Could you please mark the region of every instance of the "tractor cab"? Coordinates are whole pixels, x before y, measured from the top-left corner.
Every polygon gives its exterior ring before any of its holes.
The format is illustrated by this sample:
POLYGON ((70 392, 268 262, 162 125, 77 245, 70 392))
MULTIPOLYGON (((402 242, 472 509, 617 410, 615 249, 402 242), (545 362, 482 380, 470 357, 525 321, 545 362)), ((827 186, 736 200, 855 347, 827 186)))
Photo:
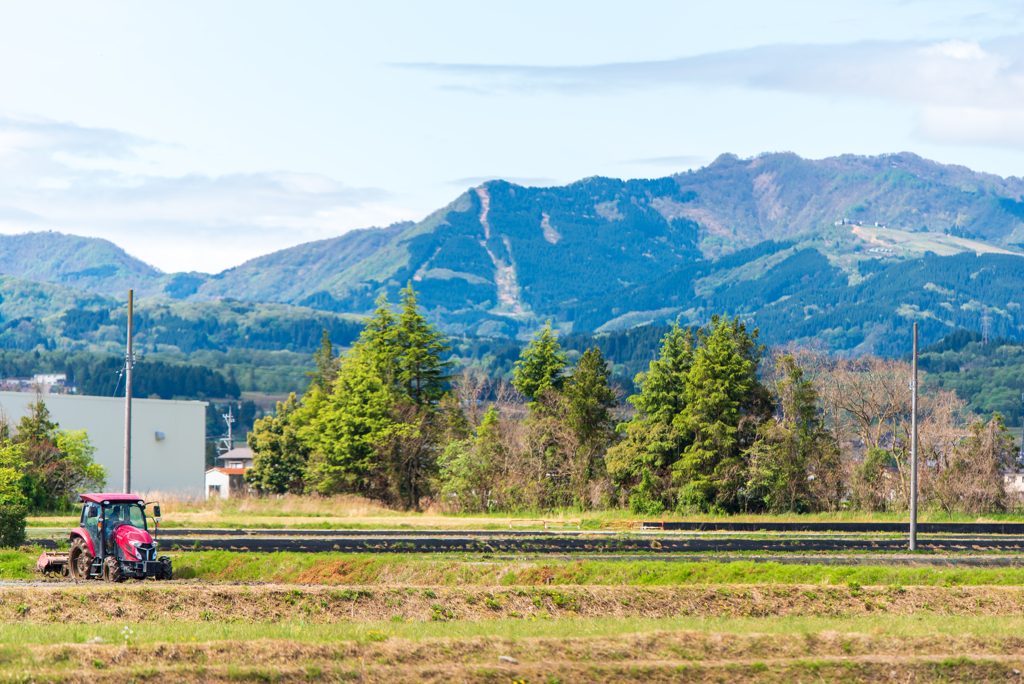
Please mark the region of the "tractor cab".
POLYGON ((42 572, 57 571, 80 580, 100 578, 117 582, 130 578, 172 579, 171 561, 167 556, 157 557, 158 544, 149 532, 156 533, 160 514, 159 504, 153 504, 153 519, 146 516, 147 503, 137 496, 124 494, 81 494, 83 506, 79 526, 70 533, 71 550, 66 554, 43 554, 37 565, 42 572))

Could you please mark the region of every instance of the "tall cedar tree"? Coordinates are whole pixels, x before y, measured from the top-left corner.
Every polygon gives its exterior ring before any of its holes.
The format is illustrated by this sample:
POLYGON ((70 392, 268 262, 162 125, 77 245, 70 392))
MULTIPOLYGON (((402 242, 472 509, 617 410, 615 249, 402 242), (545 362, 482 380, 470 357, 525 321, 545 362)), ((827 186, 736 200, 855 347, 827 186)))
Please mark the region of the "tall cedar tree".
POLYGON ((757 377, 757 370, 765 348, 757 344, 758 330, 749 333, 737 317, 731 320, 715 315, 708 326, 698 332, 698 341, 684 391, 684 406, 672 422, 688 442, 674 468, 675 474, 682 487, 680 503, 704 510, 735 509, 746 478, 743 453, 754 441, 757 425, 771 414, 771 397, 757 377))
POLYGON ((617 405, 617 398, 615 392, 609 385, 610 371, 600 350, 595 347, 587 350, 576 363, 573 373, 566 383, 563 392, 569 402, 569 411, 568 418, 569 426, 578 436, 580 443, 586 445, 600 445, 597 449, 602 449, 613 440, 615 423, 611 412, 617 405))
POLYGON ((322 398, 308 425, 300 429, 299 436, 310 447, 311 453, 305 477, 311 487, 321 494, 330 494, 342 492, 363 494, 375 498, 381 498, 385 493, 371 490, 372 473, 378 460, 376 446, 398 428, 390 416, 395 397, 374 370, 368 357, 357 353, 344 356, 332 393, 322 398))
POLYGON ((550 319, 524 349, 514 367, 512 384, 524 395, 535 400, 546 390, 551 389, 560 390, 564 381, 563 373, 568 365, 568 360, 553 332, 550 319))
POLYGON ((418 406, 437 404, 447 391, 448 372, 453 366, 452 362, 443 360, 444 355, 451 351, 451 346, 443 335, 419 313, 418 299, 410 280, 407 287, 401 290, 402 310, 398 320, 397 338, 398 362, 398 379, 405 394, 418 406))
POLYGON ((637 375, 634 383, 640 390, 640 394, 629 397, 629 401, 643 417, 659 423, 670 424, 683 408, 685 403, 685 386, 693 359, 695 343, 692 331, 688 328, 682 328, 677 321, 663 338, 660 353, 660 358, 651 362, 648 371, 637 375))
POLYGON ((339 367, 339 360, 333 351, 333 347, 328 331, 324 328, 320 347, 314 355, 316 370, 307 373, 314 383, 318 385, 323 392, 329 392, 337 375, 339 367))
POLYGON ((566 382, 563 391, 567 404, 567 414, 562 418, 573 434, 576 453, 570 455, 569 459, 572 463, 570 478, 574 504, 587 509, 591 503, 588 496, 588 488, 594 480, 605 476, 604 459, 607 448, 615 440, 615 421, 611 413, 617 404, 616 392, 609 386, 610 371, 604 358, 599 349, 595 347, 587 350, 577 362, 571 376, 566 382))
POLYGON ((637 409, 637 415, 630 421, 618 426, 618 431, 626 433, 626 438, 609 450, 606 461, 609 473, 613 481, 624 486, 640 487, 633 510, 639 514, 652 514, 665 509, 673 493, 671 483, 671 467, 678 461, 684 445, 683 435, 672 424, 685 405, 685 390, 694 355, 695 341, 692 331, 675 323, 663 338, 659 358, 651 362, 648 371, 636 375, 635 382, 641 393, 629 397, 628 401, 637 409))
POLYGON ((372 370, 386 387, 393 388, 397 386, 399 379, 398 358, 400 354, 398 346, 399 342, 398 322, 391 310, 390 304, 384 292, 376 300, 376 309, 373 316, 367 321, 353 352, 359 354, 369 363, 372 370))

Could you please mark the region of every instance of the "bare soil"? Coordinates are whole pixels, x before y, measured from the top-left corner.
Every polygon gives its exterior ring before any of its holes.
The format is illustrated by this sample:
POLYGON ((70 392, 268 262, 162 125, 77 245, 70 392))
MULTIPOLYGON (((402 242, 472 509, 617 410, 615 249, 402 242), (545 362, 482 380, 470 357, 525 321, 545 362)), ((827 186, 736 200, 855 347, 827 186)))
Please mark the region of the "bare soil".
POLYGON ((343 621, 372 622, 391 620, 484 620, 498 618, 578 618, 763 617, 778 616, 857 617, 871 615, 920 615, 1020 616, 1024 607, 1024 589, 1013 587, 825 587, 814 585, 628 587, 446 587, 424 588, 375 586, 225 585, 189 582, 155 583, 149 582, 113 586, 95 583, 0 587, 0 622, 56 622, 99 623, 111 620, 138 622, 149 620, 186 621, 238 621, 271 622, 293 620, 328 623, 343 621))

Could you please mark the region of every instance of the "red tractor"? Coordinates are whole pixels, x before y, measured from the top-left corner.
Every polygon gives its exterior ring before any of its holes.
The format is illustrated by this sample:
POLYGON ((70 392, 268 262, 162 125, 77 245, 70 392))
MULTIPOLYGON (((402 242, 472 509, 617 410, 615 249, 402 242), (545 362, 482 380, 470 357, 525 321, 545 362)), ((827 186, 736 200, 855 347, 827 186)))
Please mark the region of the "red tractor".
MULTIPOLYGON (((43 553, 37 561, 38 570, 45 573, 58 571, 77 580, 98 579, 114 582, 120 582, 130 578, 168 580, 172 579, 172 563, 168 556, 157 557, 158 544, 150 535, 145 511, 147 504, 138 496, 126 494, 94 494, 80 494, 83 505, 79 526, 70 532, 70 552, 43 553)), ((157 531, 160 518, 160 504, 153 504, 153 532, 157 531)))

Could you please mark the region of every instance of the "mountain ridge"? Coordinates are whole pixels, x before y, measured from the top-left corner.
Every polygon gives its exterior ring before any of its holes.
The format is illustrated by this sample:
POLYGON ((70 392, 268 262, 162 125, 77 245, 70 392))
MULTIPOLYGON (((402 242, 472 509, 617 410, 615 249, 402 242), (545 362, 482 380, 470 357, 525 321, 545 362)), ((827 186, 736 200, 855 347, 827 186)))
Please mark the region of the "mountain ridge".
MULTIPOLYGON (((119 297, 133 284, 140 296, 194 302, 232 299, 309 307, 354 316, 370 311, 380 293, 395 299, 398 289, 413 280, 430 317, 450 333, 523 337, 549 317, 562 330, 610 330, 677 319, 700 325, 713 313, 729 313, 793 331, 799 328, 831 348, 859 353, 879 334, 855 313, 875 278, 905 279, 906 287, 884 290, 883 329, 896 330, 916 314, 932 320, 973 324, 996 311, 1017 311, 1004 299, 1010 287, 981 288, 981 282, 958 282, 964 267, 999 268, 1013 281, 1024 237, 1024 179, 976 172, 959 165, 944 165, 908 152, 877 156, 844 155, 811 161, 790 153, 771 153, 744 160, 725 153, 703 168, 662 178, 623 180, 594 176, 559 187, 525 187, 498 180, 469 189, 421 221, 361 230, 267 254, 217 274, 186 273, 164 274, 130 257, 112 243, 69 236, 50 250, 67 258, 34 259, 42 244, 63 238, 0 235, 0 272, 119 297), (816 316, 826 319, 832 295, 847 311, 843 336, 813 323, 816 316), (938 258, 929 262, 947 280, 923 283, 909 262, 938 258), (956 295, 941 301, 925 284, 956 295), (968 314, 948 316, 951 306, 968 314)), ((1022 322, 1003 320, 996 323, 1016 329, 1022 322)), ((780 339, 778 331, 765 329, 771 339, 780 339)))

